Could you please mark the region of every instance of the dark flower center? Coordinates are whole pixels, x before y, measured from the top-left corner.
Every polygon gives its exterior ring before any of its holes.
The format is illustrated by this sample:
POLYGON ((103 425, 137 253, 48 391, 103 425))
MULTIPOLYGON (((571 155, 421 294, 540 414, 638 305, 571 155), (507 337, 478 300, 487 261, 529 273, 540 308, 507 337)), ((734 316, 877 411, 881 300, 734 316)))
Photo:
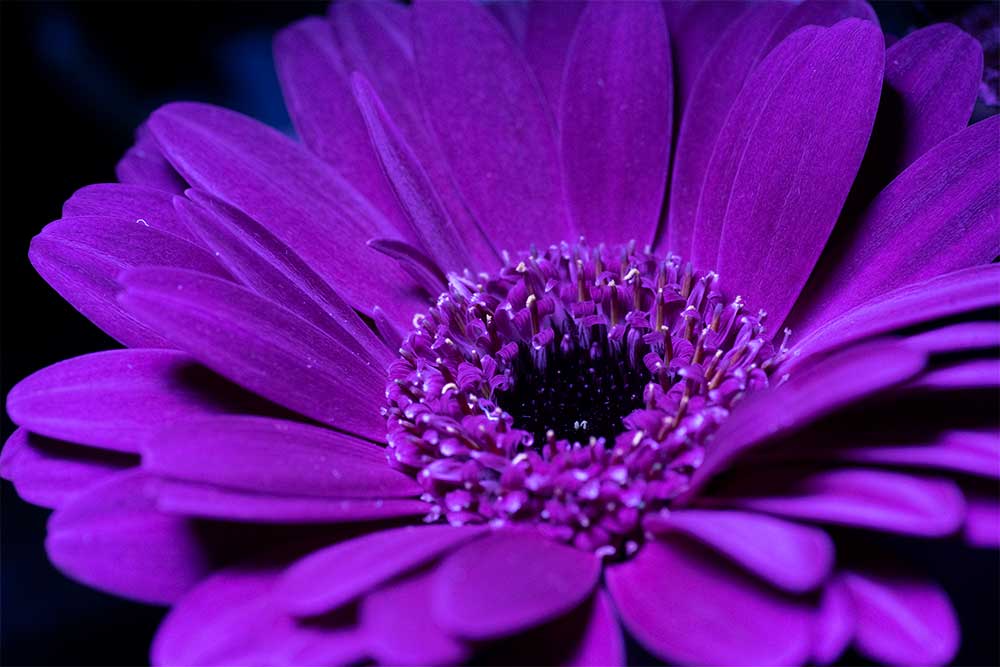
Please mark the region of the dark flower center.
POLYGON ((783 344, 776 350, 761 325, 765 313, 748 313, 739 297, 726 299, 716 273, 695 271, 676 256, 658 257, 633 246, 593 248, 581 241, 507 259, 496 276, 449 276, 449 287, 427 314, 418 316, 389 372, 386 410, 391 464, 414 475, 424 489, 429 521, 446 520, 454 524, 530 522, 553 537, 605 556, 624 557, 638 549, 644 515, 668 508, 672 499, 684 492, 714 433, 743 395, 769 385, 769 374, 786 351, 783 344))

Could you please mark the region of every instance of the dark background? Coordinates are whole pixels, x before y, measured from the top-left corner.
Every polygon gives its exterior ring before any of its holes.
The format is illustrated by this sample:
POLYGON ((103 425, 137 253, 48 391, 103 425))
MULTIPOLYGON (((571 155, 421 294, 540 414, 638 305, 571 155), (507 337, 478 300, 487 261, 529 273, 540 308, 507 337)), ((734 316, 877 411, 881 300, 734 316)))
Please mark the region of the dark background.
MULTIPOLYGON (((0 397, 28 373, 68 357, 111 347, 113 343, 49 289, 30 267, 26 255, 29 239, 45 224, 60 217, 61 203, 84 184, 114 181, 113 166, 132 142, 132 132, 154 108, 170 100, 187 99, 211 102, 239 110, 287 131, 289 125, 271 62, 270 37, 278 28, 307 14, 322 14, 324 2, 85 2, 69 3, 0 1, 0 321, 0 397)), ((20 501, 9 483, 3 482, 0 503, 0 665, 135 665, 147 663, 149 642, 163 610, 118 600, 65 579, 47 562, 43 545, 47 511, 20 501)), ((922 562, 948 589, 960 614, 965 638, 958 665, 1000 665, 998 642, 998 561, 994 551, 973 551, 949 544, 925 544, 919 551, 922 562)), ((874 3, 886 31, 899 35, 940 20, 956 20, 975 3, 892 3, 874 3)), ((989 63, 996 68, 995 34, 989 63)), ((3 414, 3 437, 13 429, 3 414)))

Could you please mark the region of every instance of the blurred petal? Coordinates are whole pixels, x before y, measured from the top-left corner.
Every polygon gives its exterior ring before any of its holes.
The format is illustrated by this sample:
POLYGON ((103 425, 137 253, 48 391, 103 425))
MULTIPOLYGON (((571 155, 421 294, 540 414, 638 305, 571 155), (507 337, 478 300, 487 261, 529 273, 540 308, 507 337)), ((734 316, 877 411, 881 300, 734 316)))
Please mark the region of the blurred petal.
POLYGON ((856 615, 849 591, 842 577, 838 575, 826 584, 822 592, 816 619, 813 657, 816 663, 822 665, 831 664, 839 658, 850 643, 854 636, 857 624, 856 615))
POLYGON ((608 594, 603 590, 598 590, 594 596, 584 633, 571 657, 563 663, 568 667, 623 667, 626 663, 625 644, 621 629, 608 594))

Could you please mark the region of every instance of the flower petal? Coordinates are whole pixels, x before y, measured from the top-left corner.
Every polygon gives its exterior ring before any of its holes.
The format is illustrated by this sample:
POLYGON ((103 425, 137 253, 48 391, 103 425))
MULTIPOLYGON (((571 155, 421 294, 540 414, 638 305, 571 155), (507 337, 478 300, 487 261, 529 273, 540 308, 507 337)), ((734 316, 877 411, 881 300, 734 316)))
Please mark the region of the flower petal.
POLYGON ((842 469, 813 471, 785 466, 780 470, 755 472, 752 478, 734 479, 710 498, 704 498, 703 502, 773 514, 796 519, 865 528, 881 531, 927 537, 941 537, 953 534, 962 524, 966 507, 961 492, 953 482, 894 472, 862 469, 842 469))
POLYGON ((398 233, 391 223, 342 177, 287 137, 238 113, 202 104, 175 102, 156 111, 148 123, 168 158, 192 185, 240 208, 290 247, 358 309, 367 310, 376 302, 402 321, 408 321, 420 302, 395 289, 387 290, 385 286, 409 285, 405 275, 391 262, 362 247, 372 236, 393 236, 398 233), (380 280, 367 279, 376 274, 380 280))
POLYGON ((575 237, 564 204, 553 120, 526 62, 488 10, 471 2, 419 2, 414 8, 414 44, 423 102, 427 116, 464 198, 482 226, 516 252, 530 247, 532 243, 543 246, 575 237))
POLYGON ((172 202, 174 195, 165 191, 143 186, 115 183, 90 185, 76 191, 63 205, 63 218, 86 216, 100 216, 119 219, 125 222, 136 223, 140 220, 157 230, 170 233, 190 241, 198 242, 190 231, 175 213, 172 202))
POLYGON ((171 604, 208 574, 214 567, 212 555, 207 551, 195 523, 179 517, 158 512, 143 490, 148 479, 139 470, 119 473, 82 493, 58 509, 49 520, 46 547, 50 560, 65 574, 94 588, 134 600, 157 604, 171 604))
POLYGON ((48 225, 32 241, 28 257, 36 270, 59 294, 104 331, 125 345, 133 347, 171 347, 163 338, 123 311, 115 299, 118 288, 116 277, 122 270, 139 265, 168 266, 190 269, 225 278, 228 274, 206 250, 172 234, 156 230, 141 219, 129 221, 105 216, 84 216, 58 220, 48 225))
POLYGON ((623 667, 626 663, 625 644, 621 629, 608 594, 603 590, 598 590, 594 596, 584 632, 571 657, 563 663, 568 667, 623 667))
POLYGON ((502 531, 466 545, 445 559, 437 568, 432 607, 434 618, 444 629, 464 638, 482 640, 507 636, 560 616, 584 602, 591 593, 600 575, 600 560, 592 554, 556 542, 533 532, 502 531))
POLYGON ((816 663, 822 665, 831 664, 839 658, 852 640, 856 630, 857 622, 850 594, 842 577, 838 575, 825 585, 821 595, 816 620, 813 656, 816 663))
POLYGON ((158 629, 151 651, 152 664, 162 666, 237 664, 254 665, 353 664, 369 656, 363 636, 349 619, 329 619, 322 623, 301 624, 288 615, 274 602, 272 591, 284 565, 282 561, 261 560, 229 567, 209 577, 175 604, 158 629))
POLYGON ((579 232, 596 242, 623 243, 636 239, 641 246, 653 240, 662 205, 670 156, 673 102, 669 42, 662 6, 658 3, 618 3, 591 2, 580 17, 567 59, 559 109, 560 148, 569 206, 579 232))
POLYGON ((446 634, 434 621, 431 611, 431 601, 434 589, 434 571, 413 574, 388 584, 365 597, 361 605, 360 613, 361 625, 373 657, 382 664, 393 665, 448 665, 461 663, 471 652, 470 647, 446 634))
POLYGON ((118 298, 125 308, 177 344, 188 350, 205 365, 247 389, 309 417, 355 433, 380 438, 384 433, 384 421, 378 413, 385 380, 381 369, 286 309, 239 286, 195 272, 165 269, 135 269, 120 277, 125 290, 118 298))
POLYGON ((972 546, 995 549, 1000 548, 1000 495, 995 484, 984 486, 973 484, 963 484, 967 505, 967 515, 964 530, 965 541, 972 546))
POLYGON ((56 508, 64 504, 76 495, 116 473, 139 464, 138 458, 105 450, 78 446, 71 443, 45 438, 19 427, 8 439, 0 452, 0 476, 12 482, 23 500, 49 508, 56 508))
POLYGON ((945 354, 957 352, 968 352, 978 350, 986 350, 1000 347, 1000 329, 995 322, 966 322, 934 329, 911 336, 906 339, 907 344, 928 354, 945 354))
POLYGON ((410 526, 376 532, 331 546, 310 555, 294 564, 283 577, 278 596, 284 606, 297 616, 313 616, 327 612, 353 600, 391 578, 402 575, 483 534, 484 530, 477 527, 459 527, 435 525, 423 527, 410 526))
POLYGON ((844 232, 833 238, 789 326, 806 332, 853 307, 893 289, 967 267, 989 263, 1000 253, 1000 170, 996 169, 1000 148, 1000 118, 993 117, 969 127, 940 143, 915 162, 876 198, 861 217, 844 232))
POLYGON ((533 71, 539 82, 551 108, 555 109, 559 102, 564 70, 570 44, 580 15, 586 5, 583 0, 568 0, 561 2, 537 2, 529 3, 528 8, 524 53, 533 71))
POLYGON ((990 359, 979 359, 939 368, 929 371, 910 384, 912 388, 939 390, 989 389, 1000 386, 1000 360, 990 359))
POLYGON ((158 431, 143 447, 143 469, 156 475, 187 481, 215 484, 240 490, 265 494, 313 496, 323 498, 387 498, 420 496, 422 489, 411 477, 389 467, 384 448, 327 429, 281 420, 256 417, 218 417, 185 421, 158 431))
POLYGON ((943 665, 950 663, 957 651, 959 642, 959 628, 954 611, 945 593, 928 579, 897 572, 848 571, 843 575, 857 614, 856 646, 864 654, 880 662, 891 664, 943 665))
POLYGON ((165 350, 118 350, 82 356, 64 361, 36 372, 16 385, 7 396, 7 411, 14 422, 36 433, 54 438, 125 452, 139 452, 142 444, 159 427, 178 421, 206 415, 243 412, 258 412, 266 408, 266 404, 216 376, 183 353, 165 350))
POLYGON ((742 452, 806 425, 819 418, 864 398, 898 384, 912 377, 923 368, 925 359, 922 354, 899 343, 887 341, 855 346, 833 356, 805 371, 792 375, 788 381, 778 387, 753 394, 736 409, 715 435, 715 446, 709 449, 703 463, 691 478, 691 490, 696 490, 742 452))
POLYGON ((116 166, 115 171, 118 180, 125 184, 152 188, 172 194, 178 194, 188 187, 187 182, 171 165, 165 157, 158 143, 150 132, 147 125, 143 125, 136 131, 136 142, 126 153, 116 166))
POLYGON ((655 533, 681 532, 716 550, 750 572, 783 589, 793 593, 801 593, 814 589, 828 576, 834 561, 834 543, 823 530, 753 513, 733 511, 687 509, 674 511, 665 516, 651 515, 643 526, 655 533))
POLYGON ((384 346, 346 301, 321 277, 308 267, 295 252, 260 225, 237 209, 211 196, 196 190, 188 190, 187 195, 192 201, 178 198, 175 204, 180 215, 234 276, 242 283, 266 298, 281 304, 328 333, 353 350, 386 366, 397 356, 384 346))
POLYGON ((860 463, 893 465, 910 467, 931 468, 1000 479, 1000 438, 996 432, 984 431, 946 431, 928 439, 926 443, 908 444, 867 445, 839 448, 830 453, 836 460, 860 463))
POLYGON ((869 21, 849 19, 821 32, 805 54, 776 85, 750 134, 732 186, 722 231, 717 268, 729 285, 737 285, 748 302, 767 311, 774 326, 784 321, 820 255, 846 199, 867 145, 879 100, 884 62, 884 47, 881 32, 869 21), (830 98, 842 100, 835 107, 829 104, 830 98))
POLYGON ((216 485, 159 478, 149 483, 149 492, 156 497, 156 507, 166 513, 191 517, 255 523, 294 524, 350 523, 419 516, 427 512, 427 505, 424 501, 405 499, 338 498, 322 498, 307 495, 271 494, 257 493, 216 485))
POLYGON ((703 548, 676 537, 647 541, 633 559, 608 567, 606 574, 607 585, 625 625, 645 647, 662 659, 681 664, 743 665, 797 664, 807 657, 810 647, 811 618, 806 607, 738 570, 703 548))

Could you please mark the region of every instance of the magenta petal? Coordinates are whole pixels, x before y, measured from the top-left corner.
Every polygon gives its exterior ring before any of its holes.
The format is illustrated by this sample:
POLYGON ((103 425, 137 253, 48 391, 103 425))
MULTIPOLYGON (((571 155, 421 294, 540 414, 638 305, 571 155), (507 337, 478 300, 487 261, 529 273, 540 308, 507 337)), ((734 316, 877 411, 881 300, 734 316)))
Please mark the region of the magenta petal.
POLYGON ((0 476, 12 482, 20 496, 26 501, 49 508, 56 508, 64 504, 73 497, 116 473, 138 465, 138 458, 105 450, 80 446, 30 433, 19 427, 8 439, 0 452, 0 476))
POLYGON ((1000 265, 990 264, 952 272, 923 282, 905 286, 875 298, 842 314, 819 326, 800 341, 788 366, 793 367, 802 361, 864 338, 917 324, 964 313, 997 306, 1000 302, 1000 265), (948 294, 947 298, 941 298, 941 294, 948 294))
POLYGON ((875 342, 855 346, 826 359, 811 368, 792 375, 788 381, 776 388, 755 393, 736 408, 715 436, 715 446, 708 450, 703 464, 696 471, 691 482, 692 490, 696 489, 743 452, 807 424, 838 409, 909 379, 923 368, 925 359, 922 354, 897 342, 875 342))
POLYGON ((175 421, 216 414, 253 411, 260 408, 262 403, 203 368, 182 352, 164 350, 118 350, 87 355, 67 360, 36 372, 16 385, 7 396, 7 411, 15 423, 46 436, 126 452, 139 452, 143 443, 157 428, 175 421))
POLYGON ((195 524, 181 517, 167 515, 158 511, 145 493, 146 476, 138 470, 120 473, 89 489, 58 509, 49 520, 46 547, 50 560, 66 575, 97 589, 134 600, 157 604, 171 604, 211 571, 214 564, 199 539, 195 524))
POLYGON ((634 559, 608 567, 606 574, 608 588, 626 626, 646 648, 662 659, 681 664, 740 665, 779 665, 800 663, 807 657, 810 647, 811 618, 807 607, 772 589, 705 550, 682 540, 665 538, 646 542, 634 559))
POLYGON ((981 488, 977 485, 966 485, 965 492, 967 507, 967 514, 964 535, 966 542, 972 546, 995 549, 1000 548, 1000 495, 994 483, 991 488, 981 488))
POLYGON ((853 307, 893 289, 967 267, 988 263, 1000 253, 1000 171, 996 167, 1000 146, 1000 119, 993 117, 972 126, 945 140, 923 155, 876 197, 858 221, 850 226, 850 233, 834 236, 790 325, 806 332, 853 307))
POLYGON ((152 664, 167 667, 182 665, 328 665, 353 664, 367 657, 368 653, 363 636, 353 624, 337 619, 328 624, 307 625, 298 623, 274 603, 272 592, 283 565, 279 563, 243 564, 227 568, 206 579, 174 605, 157 631, 151 651, 152 664))
POLYGON ((643 525, 655 533, 682 532, 719 552, 752 573, 781 588, 794 593, 809 591, 821 584, 830 572, 834 559, 834 543, 823 530, 754 513, 730 511, 688 509, 675 511, 663 516, 651 515, 643 525))
POLYGON ((945 593, 935 584, 923 577, 914 577, 907 574, 849 571, 843 574, 857 614, 856 646, 864 654, 880 662, 891 664, 943 665, 950 663, 958 649, 959 629, 954 611, 945 593))
POLYGON ((337 544, 316 552, 294 564, 284 576, 278 594, 281 603, 295 615, 310 616, 321 614, 339 607, 392 578, 406 573, 482 534, 484 529, 473 527, 437 526, 407 527, 381 531, 337 544))
POLYGON ((447 665, 461 663, 471 651, 470 647, 445 633, 434 621, 431 611, 431 601, 434 589, 434 570, 406 577, 390 583, 367 595, 361 604, 360 615, 361 626, 373 657, 384 665, 447 665))
POLYGON ((155 496, 157 508, 167 513, 192 517, 258 523, 289 524, 349 523, 419 516, 427 512, 427 504, 421 500, 356 498, 321 498, 314 496, 251 492, 216 485, 159 478, 149 483, 149 493, 155 496))
POLYGON ((625 646, 621 628, 608 594, 603 590, 598 590, 593 597, 585 629, 571 657, 561 664, 567 667, 623 667, 626 663, 625 646))
POLYGON ((195 187, 238 207, 293 249, 308 264, 358 308, 366 311, 375 303, 392 310, 393 316, 407 322, 418 307, 415 300, 411 303, 394 287, 409 285, 405 276, 392 262, 364 249, 365 240, 377 235, 394 236, 395 228, 373 205, 327 165, 279 132, 240 114, 204 104, 175 103, 155 111, 148 124, 174 166, 195 187), (378 275, 380 280, 364 280, 364 276, 378 275), (385 285, 394 286, 387 293, 385 285))
POLYGON ((857 624, 856 615, 850 594, 842 576, 838 575, 825 585, 821 595, 815 623, 815 636, 813 650, 813 658, 816 663, 822 665, 831 664, 839 658, 850 643, 854 636, 857 624))
POLYGON ((189 190, 186 194, 196 205, 185 199, 177 198, 174 205, 187 224, 219 258, 220 262, 242 283, 263 296, 283 305, 333 336, 356 352, 385 366, 397 356, 384 346, 346 301, 321 277, 312 270, 295 252, 260 225, 237 209, 211 196, 196 190, 189 190))
POLYGON ((569 207, 579 232, 595 242, 624 243, 634 239, 641 245, 652 242, 660 215, 670 156, 673 102, 668 32, 660 3, 620 3, 590 2, 581 16, 567 58, 559 110, 560 147, 569 207))
POLYGON ((758 473, 725 487, 722 496, 710 500, 714 503, 802 520, 865 528, 902 534, 929 537, 941 537, 953 534, 964 523, 965 503, 959 488, 949 480, 931 479, 895 472, 860 469, 838 469, 812 473, 787 467, 772 474, 758 473))
POLYGON ((384 422, 376 407, 381 403, 385 377, 381 369, 285 308, 237 285, 194 272, 168 269, 135 269, 120 277, 125 289, 118 299, 131 312, 211 368, 243 387, 309 417, 360 434, 379 439, 384 433, 384 422))
POLYGON ((438 566, 432 603, 432 612, 436 621, 446 630, 464 638, 482 640, 508 636, 555 618, 577 607, 591 594, 601 572, 600 560, 592 554, 556 542, 533 532, 502 531, 466 545, 448 557, 438 566))
POLYGON ((414 9, 414 39, 417 66, 424 108, 465 200, 481 225, 513 251, 529 248, 532 243, 543 246, 575 237, 564 206, 556 142, 552 117, 526 61, 488 10, 471 2, 419 2, 414 9))
POLYGON ((130 347, 171 347, 162 337, 125 312, 115 300, 118 287, 115 279, 121 271, 139 265, 166 266, 195 270, 222 277, 228 276, 215 258, 202 248, 170 233, 159 231, 141 219, 128 221, 104 216, 84 216, 59 220, 48 225, 32 241, 29 253, 31 263, 43 278, 62 296, 84 315, 111 336, 130 347))
POLYGON ((156 475, 188 481, 210 483, 250 492, 340 498, 390 498, 419 496, 423 489, 410 477, 388 466, 384 448, 327 429, 275 419, 235 416, 189 420, 158 431, 143 449, 143 468, 156 475))
POLYGON ((174 194, 149 187, 112 183, 90 185, 76 191, 63 205, 63 218, 95 215, 119 219, 125 222, 136 223, 141 220, 156 230, 170 233, 192 241, 196 240, 184 223, 175 214, 172 202, 174 194))
POLYGON ((821 32, 801 59, 789 68, 765 103, 756 125, 752 128, 734 180, 722 232, 717 267, 726 285, 737 286, 747 301, 767 311, 774 327, 783 322, 817 261, 839 215, 865 151, 878 104, 884 64, 884 47, 881 32, 869 21, 849 19, 821 32), (830 105, 831 98, 839 98, 840 104, 830 105))
POLYGON ((529 2, 525 38, 524 53, 541 86, 550 106, 554 109, 558 106, 566 59, 579 16, 586 4, 583 0, 568 0, 560 2, 529 2))

